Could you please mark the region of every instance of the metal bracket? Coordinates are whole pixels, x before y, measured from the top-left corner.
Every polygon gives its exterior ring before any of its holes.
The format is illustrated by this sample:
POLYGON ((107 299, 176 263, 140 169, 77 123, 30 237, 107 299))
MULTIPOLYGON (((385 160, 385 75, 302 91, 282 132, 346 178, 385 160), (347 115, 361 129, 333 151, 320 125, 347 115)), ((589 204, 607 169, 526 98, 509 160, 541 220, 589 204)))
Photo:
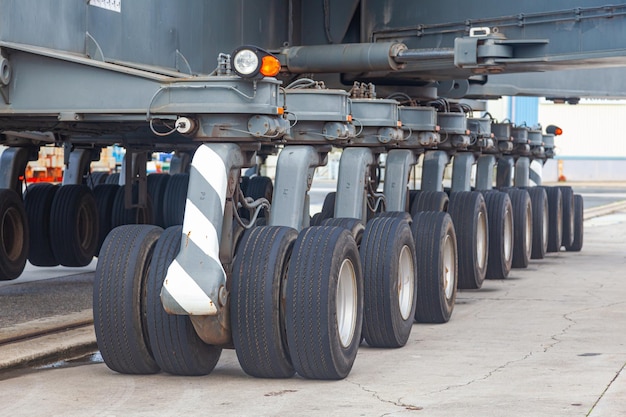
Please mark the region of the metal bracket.
POLYGON ((480 68, 486 71, 497 71, 508 63, 519 62, 537 62, 541 60, 543 47, 549 43, 549 39, 532 39, 522 40, 504 39, 502 35, 497 34, 485 36, 475 36, 456 38, 454 48, 454 66, 461 68, 480 68), (523 54, 519 52, 523 50, 523 54))
POLYGON ((93 59, 98 61, 105 62, 104 55, 100 46, 93 36, 88 32, 86 32, 85 45, 86 55, 93 59))
POLYGON ((132 150, 127 148, 127 152, 124 158, 124 162, 122 175, 124 179, 125 209, 140 208, 146 208, 148 203, 147 182, 147 175, 146 171, 147 163, 147 154, 145 150, 132 150), (137 182, 138 194, 136 204, 133 200, 133 184, 137 182), (130 153, 131 158, 128 157, 130 153))
POLYGON ((192 70, 190 65, 188 61, 182 53, 177 49, 176 50, 176 69, 181 72, 187 74, 192 75, 192 70))

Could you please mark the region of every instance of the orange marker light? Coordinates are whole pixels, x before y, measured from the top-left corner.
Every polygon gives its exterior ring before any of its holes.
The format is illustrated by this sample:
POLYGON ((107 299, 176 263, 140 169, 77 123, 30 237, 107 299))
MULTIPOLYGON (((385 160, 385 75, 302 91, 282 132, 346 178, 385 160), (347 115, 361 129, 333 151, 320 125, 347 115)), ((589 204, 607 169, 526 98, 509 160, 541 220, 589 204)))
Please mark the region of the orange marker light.
POLYGON ((268 77, 272 77, 276 76, 279 72, 281 68, 281 64, 277 58, 271 55, 263 56, 260 70, 259 72, 264 76, 268 77))
POLYGON ((562 135, 563 133, 563 129, 555 125, 549 125, 546 129, 546 133, 550 134, 554 134, 556 136, 562 135))

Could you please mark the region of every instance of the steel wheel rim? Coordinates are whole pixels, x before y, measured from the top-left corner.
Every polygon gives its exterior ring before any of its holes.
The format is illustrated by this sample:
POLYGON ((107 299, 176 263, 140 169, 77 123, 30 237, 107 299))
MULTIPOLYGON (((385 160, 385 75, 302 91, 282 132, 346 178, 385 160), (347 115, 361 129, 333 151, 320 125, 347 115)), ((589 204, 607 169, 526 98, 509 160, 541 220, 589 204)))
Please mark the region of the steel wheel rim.
POLYGON ((574 208, 574 204, 570 204, 569 217, 569 229, 570 235, 573 235, 574 227, 575 227, 574 223, 574 215, 575 211, 574 208))
POLYGON ((24 228, 19 211, 13 207, 7 209, 2 217, 1 230, 1 235, 3 250, 6 254, 8 259, 13 262, 17 260, 20 257, 24 243, 22 237, 24 232, 24 228))
POLYGON ((504 234, 504 251, 505 259, 508 263, 512 258, 513 246, 513 223, 512 212, 508 206, 505 211, 504 234))
POLYGON ((443 262, 443 286, 446 299, 451 299, 455 286, 454 278, 456 275, 456 268, 457 266, 455 262, 456 256, 456 248, 450 234, 446 234, 443 246, 444 251, 443 262))
POLYGON ((543 242, 544 246, 547 246, 549 231, 548 224, 549 226, 549 216, 548 209, 546 204, 544 204, 544 209, 542 215, 543 219, 542 226, 542 230, 543 242))
POLYGON ((477 263, 479 269, 483 269, 486 263, 487 251, 487 228, 486 219, 483 212, 481 210, 478 214, 478 224, 476 237, 477 241, 477 263))
POLYGON ((532 212, 531 205, 527 203, 526 210, 526 216, 524 230, 524 235, 525 239, 524 243, 525 247, 525 251, 528 257, 530 257, 532 249, 532 212))
POLYGON ((341 344, 345 348, 349 347, 353 339, 356 326, 357 316, 357 289, 356 274, 352 262, 348 259, 344 259, 341 265, 338 276, 338 283, 336 293, 336 315, 337 327, 341 344))
POLYGON ((93 239, 94 231, 93 224, 93 220, 87 207, 85 204, 81 204, 78 209, 77 218, 77 230, 79 242, 81 248, 87 248, 91 243, 93 239))
POLYGON ((413 302, 415 269, 413 263, 410 250, 408 246, 404 245, 401 250, 399 258, 398 281, 398 300, 400 312, 403 320, 407 320, 411 315, 412 306, 413 302))

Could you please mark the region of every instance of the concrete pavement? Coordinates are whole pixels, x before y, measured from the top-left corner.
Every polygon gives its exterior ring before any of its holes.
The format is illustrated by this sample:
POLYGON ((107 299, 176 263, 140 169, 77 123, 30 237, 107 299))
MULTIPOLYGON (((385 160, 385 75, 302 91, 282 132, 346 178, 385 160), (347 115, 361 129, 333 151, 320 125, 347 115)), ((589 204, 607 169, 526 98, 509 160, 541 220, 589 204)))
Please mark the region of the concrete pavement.
POLYGON ((444 325, 415 324, 407 347, 391 350, 361 348, 351 374, 343 381, 310 381, 298 377, 282 380, 265 380, 249 377, 240 370, 234 351, 225 351, 215 371, 210 376, 189 378, 166 375, 134 376, 115 374, 99 361, 84 364, 0 374, 0 416, 85 416, 165 416, 182 415, 243 416, 277 415, 408 416, 626 416, 626 281, 626 212, 622 212, 586 221, 583 252, 550 254, 543 260, 533 261, 527 270, 513 270, 507 280, 487 281, 481 290, 460 292, 451 321, 444 325))

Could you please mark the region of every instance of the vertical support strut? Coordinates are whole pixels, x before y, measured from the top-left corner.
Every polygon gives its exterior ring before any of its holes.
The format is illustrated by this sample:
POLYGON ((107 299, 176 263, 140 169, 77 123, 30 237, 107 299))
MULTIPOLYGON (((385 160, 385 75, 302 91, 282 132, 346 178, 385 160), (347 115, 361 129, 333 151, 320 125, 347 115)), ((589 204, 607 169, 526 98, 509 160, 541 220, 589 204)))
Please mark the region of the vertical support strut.
POLYGON ((541 162, 537 160, 533 160, 530 164, 529 174, 530 186, 541 186, 542 182, 543 166, 541 162))
POLYGON ((476 190, 491 190, 493 187, 493 174, 494 168, 496 161, 494 155, 481 155, 478 159, 477 163, 476 182, 476 190))
POLYGON ((444 151, 437 150, 433 151, 427 151, 424 157, 421 186, 420 189, 424 191, 443 191, 443 182, 444 171, 449 162, 449 155, 444 151))
POLYGON ((191 158, 188 152, 178 152, 172 156, 170 164, 170 168, 169 170, 170 174, 186 173, 190 163, 191 158))
POLYGON ((21 197, 22 193, 22 184, 20 178, 23 174, 25 170, 31 155, 31 149, 24 147, 11 147, 4 150, 0 157, 0 189, 14 189, 21 197))
POLYGON ((498 188, 507 187, 513 187, 513 176, 514 158, 511 156, 504 156, 499 159, 497 164, 496 181, 496 185, 498 188))
POLYGON ((337 193, 335 203, 335 217, 340 218, 354 218, 363 220, 365 222, 367 218, 366 183, 368 179, 369 168, 374 162, 373 152, 368 148, 348 148, 343 151, 340 161, 337 189, 337 193))
POLYGON ((530 173, 529 175, 530 169, 530 161, 528 157, 519 157, 515 164, 514 183, 514 187, 528 187, 529 185, 530 173))
POLYGON ((87 149, 75 149, 70 152, 69 158, 69 162, 65 168, 63 175, 62 185, 75 185, 82 184, 84 175, 88 172, 91 160, 91 151, 87 149))
POLYGON ((387 211, 405 211, 406 205, 407 189, 408 181, 411 169, 416 163, 416 157, 413 151, 407 150, 394 149, 388 152, 386 163, 384 189, 387 211))
POLYGON ((140 152, 128 150, 124 158, 124 162, 122 166, 122 171, 120 175, 120 182, 124 180, 125 190, 124 188, 125 200, 125 208, 128 209, 139 207, 143 208, 147 207, 147 156, 146 152, 138 151, 140 152), (133 202, 133 183, 137 182, 137 202, 133 202), (131 155, 130 159, 127 157, 131 155))
POLYGON ((219 259, 219 253, 224 213, 229 185, 228 179, 231 171, 243 167, 244 159, 241 149, 237 144, 219 143, 221 144, 203 144, 197 151, 192 160, 181 240, 182 239, 180 252, 168 269, 161 295, 164 308, 171 314, 210 316, 222 313, 225 302, 221 295, 225 295, 226 274, 219 259))
POLYGON ((276 177, 269 222, 273 226, 286 226, 291 227, 299 231, 308 225, 308 191, 311 185, 315 169, 325 164, 325 158, 314 146, 288 146, 280 153, 277 164, 276 177))
POLYGON ((451 190, 452 192, 465 191, 471 191, 471 173, 472 167, 476 161, 473 153, 467 152, 456 153, 454 157, 451 190))

